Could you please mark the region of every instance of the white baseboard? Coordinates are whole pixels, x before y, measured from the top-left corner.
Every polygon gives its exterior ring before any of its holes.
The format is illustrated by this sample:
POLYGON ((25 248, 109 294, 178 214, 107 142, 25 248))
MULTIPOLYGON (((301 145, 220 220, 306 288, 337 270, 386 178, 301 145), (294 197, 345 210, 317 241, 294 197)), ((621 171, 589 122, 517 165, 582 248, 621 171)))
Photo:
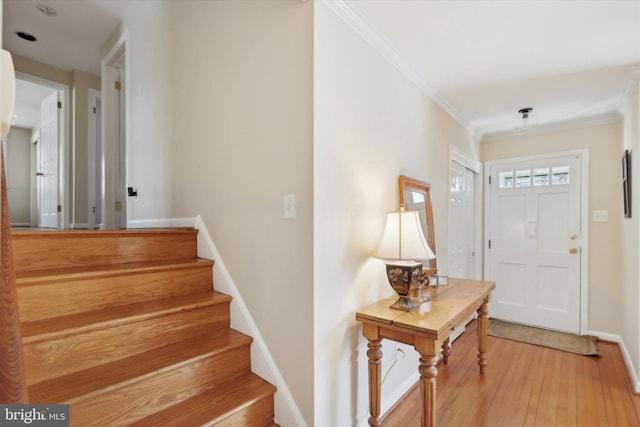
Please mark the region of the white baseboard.
POLYGON ((608 333, 601 332, 595 331, 588 331, 588 334, 595 336, 602 340, 610 341, 614 342, 618 344, 622 354, 629 376, 631 383, 635 393, 640 393, 640 382, 639 378, 625 344, 621 336, 608 333))
POLYGON ((11 222, 10 226, 13 227, 30 227, 33 225, 29 222, 11 222))
POLYGON ((72 229, 88 229, 89 227, 88 223, 73 223, 68 226, 72 229))
POLYGON ((274 404, 275 408, 275 421, 281 426, 290 426, 307 427, 306 423, 266 344, 241 295, 229 273, 220 254, 214 244, 202 219, 199 215, 195 220, 195 228, 199 230, 198 235, 198 257, 215 260, 215 266, 213 270, 215 289, 232 297, 231 308, 231 325, 234 329, 252 336, 251 357, 252 371, 277 387, 274 404))
POLYGON ((132 220, 127 222, 127 228, 135 229, 148 228, 194 228, 196 225, 196 218, 190 217, 186 218, 168 218, 154 219, 136 220, 132 220))

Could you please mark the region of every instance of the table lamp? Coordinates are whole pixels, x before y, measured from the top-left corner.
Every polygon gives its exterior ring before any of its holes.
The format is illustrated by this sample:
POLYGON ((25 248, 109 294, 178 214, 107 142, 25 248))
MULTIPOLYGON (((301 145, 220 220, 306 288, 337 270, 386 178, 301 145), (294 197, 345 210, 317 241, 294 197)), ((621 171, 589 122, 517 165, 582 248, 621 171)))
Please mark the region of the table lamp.
POLYGON ((411 292, 416 289, 421 278, 422 263, 417 261, 433 259, 435 255, 429 246, 424 236, 417 211, 401 211, 388 214, 384 234, 379 247, 374 257, 384 260, 386 264, 387 277, 392 288, 399 296, 398 300, 389 307, 406 311, 413 311, 417 306, 410 298, 411 292))

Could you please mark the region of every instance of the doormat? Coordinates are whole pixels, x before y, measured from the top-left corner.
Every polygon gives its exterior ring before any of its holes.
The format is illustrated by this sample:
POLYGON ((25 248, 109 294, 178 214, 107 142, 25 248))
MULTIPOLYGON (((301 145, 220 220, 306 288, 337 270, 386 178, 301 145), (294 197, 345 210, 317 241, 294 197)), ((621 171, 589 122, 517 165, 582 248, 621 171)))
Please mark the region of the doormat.
POLYGON ((538 328, 516 324, 495 319, 489 319, 488 328, 488 334, 493 336, 546 347, 574 353, 583 355, 596 356, 600 356, 597 350, 597 337, 588 335, 577 335, 538 328))

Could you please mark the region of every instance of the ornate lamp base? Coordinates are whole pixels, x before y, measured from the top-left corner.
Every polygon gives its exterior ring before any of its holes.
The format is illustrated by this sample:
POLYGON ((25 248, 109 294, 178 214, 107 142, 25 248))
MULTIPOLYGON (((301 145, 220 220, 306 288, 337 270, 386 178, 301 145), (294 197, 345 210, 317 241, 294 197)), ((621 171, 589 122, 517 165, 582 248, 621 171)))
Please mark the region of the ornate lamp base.
POLYGON ((399 296, 399 299, 389 307, 396 309, 407 311, 415 310, 418 306, 411 300, 410 296, 417 287, 421 277, 422 263, 411 262, 404 264, 399 263, 395 264, 386 264, 387 275, 390 285, 399 296))

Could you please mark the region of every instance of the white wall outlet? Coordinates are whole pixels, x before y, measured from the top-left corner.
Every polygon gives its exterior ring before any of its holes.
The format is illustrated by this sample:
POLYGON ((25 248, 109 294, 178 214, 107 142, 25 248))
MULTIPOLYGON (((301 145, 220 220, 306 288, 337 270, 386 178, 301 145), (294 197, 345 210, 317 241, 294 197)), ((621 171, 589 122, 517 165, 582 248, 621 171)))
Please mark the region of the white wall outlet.
POLYGON ((608 210, 594 210, 592 214, 592 218, 593 222, 608 222, 608 210))
POLYGON ((295 194, 285 194, 283 198, 283 215, 284 219, 293 219, 296 217, 295 206, 295 194))

